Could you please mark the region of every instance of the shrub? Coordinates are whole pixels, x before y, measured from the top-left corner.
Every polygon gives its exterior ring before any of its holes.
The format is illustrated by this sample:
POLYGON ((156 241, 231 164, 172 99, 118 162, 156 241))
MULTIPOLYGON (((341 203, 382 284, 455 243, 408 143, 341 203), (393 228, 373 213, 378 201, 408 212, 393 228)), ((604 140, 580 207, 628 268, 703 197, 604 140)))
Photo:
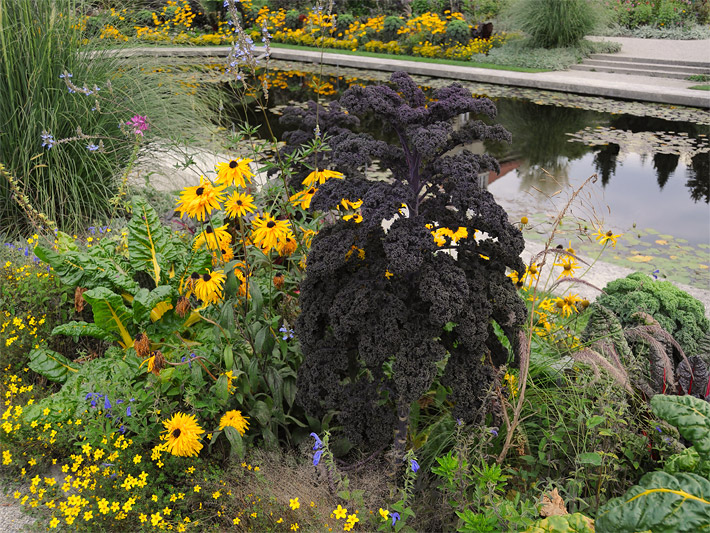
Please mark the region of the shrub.
POLYGON ((600 12, 587 0, 568 0, 561 2, 557 0, 518 0, 510 4, 507 12, 516 26, 531 36, 531 45, 535 47, 551 48, 572 46, 580 42, 596 25, 600 12))
POLYGON ((641 273, 633 273, 626 277, 609 283, 600 297, 598 303, 614 312, 620 319, 623 326, 634 325, 633 315, 641 311, 649 314, 669 333, 676 339, 688 356, 697 355, 700 350, 700 342, 710 331, 710 321, 706 318, 703 304, 668 281, 655 281, 641 273))
POLYGON ((295 9, 292 9, 286 12, 284 22, 286 27, 291 30, 295 30, 301 27, 302 23, 299 11, 295 9))
POLYGON ((417 16, 430 11, 430 7, 429 0, 413 0, 410 5, 413 15, 417 16))
POLYGON ((347 13, 337 16, 336 21, 336 28, 338 32, 343 32, 350 28, 350 27, 355 21, 354 15, 347 13))
POLYGON ((384 42, 385 41, 397 40, 398 30, 404 26, 404 22, 402 18, 397 16, 387 16, 384 20, 384 27, 382 33, 384 42))
POLYGON ((469 25, 464 20, 452 19, 447 25, 445 34, 448 41, 452 43, 468 44, 471 35, 469 25))
POLYGON ((332 151, 340 151, 340 145, 355 157, 378 157, 391 174, 387 181, 370 181, 357 171, 342 179, 331 179, 319 187, 311 205, 319 210, 339 210, 343 214, 314 238, 301 291, 301 315, 296 325, 305 359, 298 376, 300 402, 316 417, 336 409, 338 421, 353 444, 367 448, 378 448, 389 443, 396 428, 394 457, 401 461, 408 426, 409 406, 430 388, 440 365, 446 365, 441 380, 453 389, 454 415, 468 421, 479 420, 477 413, 494 376, 493 366, 506 363, 509 355, 494 332, 493 322, 497 322, 514 345, 518 329, 526 315, 525 305, 505 274, 506 267, 523 269, 519 255, 525 245, 521 235, 489 192, 478 187, 477 174, 499 166, 489 155, 476 155, 466 150, 451 156, 451 149, 481 139, 511 140, 502 126, 489 126, 477 119, 454 131, 450 120, 467 112, 495 117, 495 107, 488 99, 474 99, 468 91, 456 84, 436 91, 431 102, 405 73, 392 74, 393 89, 387 86, 351 87, 339 101, 351 115, 376 114, 391 138, 399 139, 401 144, 389 144, 364 135, 343 136, 332 151), (386 231, 382 221, 392 221, 386 231))

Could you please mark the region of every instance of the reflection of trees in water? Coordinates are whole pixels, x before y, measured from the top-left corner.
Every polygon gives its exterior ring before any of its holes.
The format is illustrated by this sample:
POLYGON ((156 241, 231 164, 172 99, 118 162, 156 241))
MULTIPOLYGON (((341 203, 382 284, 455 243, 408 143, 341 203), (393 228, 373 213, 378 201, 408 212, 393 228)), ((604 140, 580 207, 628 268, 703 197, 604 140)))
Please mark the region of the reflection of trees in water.
POLYGON ((694 202, 703 201, 710 204, 710 153, 702 153, 692 157, 692 165, 687 170, 688 179, 686 185, 690 190, 690 195, 694 202))
POLYGON ((615 174, 616 171, 617 157, 620 151, 620 148, 618 144, 613 143, 602 147, 595 153, 593 163, 596 171, 601 178, 601 182, 603 186, 607 185, 611 176, 615 174))
POLYGON ((517 170, 520 181, 520 191, 536 190, 542 193, 547 198, 560 189, 569 185, 569 159, 562 155, 553 161, 548 159, 546 166, 531 165, 527 162, 521 163, 517 170))
POLYGON ((487 141, 485 143, 487 151, 502 161, 517 159, 522 160, 518 172, 521 190, 527 190, 534 187, 546 193, 552 193, 569 182, 569 162, 581 158, 590 148, 581 143, 569 142, 568 133, 574 133, 590 125, 594 126, 604 122, 602 113, 562 107, 538 105, 529 101, 513 99, 500 99, 495 102, 498 107, 498 116, 496 121, 510 131, 513 137, 512 145, 487 141), (550 173, 555 179, 550 178, 542 169, 550 173))
POLYGON ((680 157, 676 154, 655 153, 653 157, 653 165, 657 174, 657 182, 661 191, 669 179, 671 173, 675 172, 680 157))

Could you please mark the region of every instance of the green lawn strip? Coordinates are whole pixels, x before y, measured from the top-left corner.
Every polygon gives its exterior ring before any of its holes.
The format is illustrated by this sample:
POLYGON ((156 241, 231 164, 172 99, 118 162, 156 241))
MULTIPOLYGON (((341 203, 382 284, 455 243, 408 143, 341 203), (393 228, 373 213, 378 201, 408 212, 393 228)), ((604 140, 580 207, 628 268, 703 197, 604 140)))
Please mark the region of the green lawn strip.
POLYGON ((696 85, 694 86, 690 86, 689 89, 700 90, 706 91, 710 91, 710 85, 696 85))
MULTIPOLYGON (((481 63, 469 61, 463 61, 447 59, 443 59, 398 55, 359 51, 332 49, 323 49, 323 53, 334 53, 350 55, 388 59, 402 60, 416 62, 443 64, 470 67, 533 73, 542 72, 547 72, 550 70, 521 67, 506 66, 490 63, 481 63)), ((321 48, 279 43, 271 43, 272 48, 281 48, 299 50, 321 51, 321 48)))
MULTIPOLYGON (((549 72, 549 69, 540 69, 500 65, 491 63, 482 63, 466 61, 398 55, 359 51, 346 50, 327 48, 329 49, 322 49, 315 47, 278 43, 271 43, 271 47, 296 50, 304 50, 328 53, 333 53, 357 56, 401 60, 414 62, 440 64, 452 65, 468 67, 531 73, 545 72, 549 72)), ((171 47, 200 48, 212 48, 212 46, 178 44, 170 43, 147 43, 140 41, 131 42, 130 48, 146 48, 150 47, 163 48, 171 47)), ((129 48, 124 45, 118 48, 123 49, 129 48)), ((222 46, 226 45, 216 45, 213 47, 222 46)), ((111 49, 115 47, 106 47, 111 49)))

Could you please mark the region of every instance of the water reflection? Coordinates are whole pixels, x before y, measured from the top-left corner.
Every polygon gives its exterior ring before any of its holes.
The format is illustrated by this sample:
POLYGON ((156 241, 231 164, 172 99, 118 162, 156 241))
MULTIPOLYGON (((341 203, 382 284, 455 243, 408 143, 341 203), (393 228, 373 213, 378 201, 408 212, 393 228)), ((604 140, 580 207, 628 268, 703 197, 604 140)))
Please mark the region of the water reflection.
MULTIPOLYGON (((710 203, 710 154, 708 146, 710 127, 686 122, 673 122, 655 118, 613 114, 551 105, 539 105, 526 99, 495 98, 498 109, 497 122, 504 125, 513 135, 513 145, 490 142, 469 149, 490 152, 501 161, 502 173, 488 177, 491 188, 500 189, 504 184, 517 192, 537 190, 549 195, 568 184, 573 185, 595 173, 599 175, 606 202, 612 206, 611 223, 620 229, 633 218, 648 220, 650 226, 663 226, 663 230, 698 243, 710 243, 709 214, 706 204, 710 203), (629 198, 645 198, 643 203, 628 202, 629 198), (631 209, 641 212, 628 215, 631 209), (613 213, 616 205, 621 212, 613 213), (662 211, 663 221, 657 218, 662 211)), ((302 102, 315 97, 311 73, 280 73, 280 82, 271 85, 269 108, 293 101, 302 102)), ((238 121, 247 118, 253 124, 263 124, 263 115, 251 108, 234 105, 227 114, 238 121)), ((350 80, 333 76, 324 81, 334 89, 332 94, 321 95, 321 102, 337 98, 350 82, 369 83, 362 80, 350 80)), ((362 124, 377 137, 383 137, 378 117, 366 117, 362 124)), ((268 117, 275 135, 279 140, 283 132, 275 115, 268 117)))

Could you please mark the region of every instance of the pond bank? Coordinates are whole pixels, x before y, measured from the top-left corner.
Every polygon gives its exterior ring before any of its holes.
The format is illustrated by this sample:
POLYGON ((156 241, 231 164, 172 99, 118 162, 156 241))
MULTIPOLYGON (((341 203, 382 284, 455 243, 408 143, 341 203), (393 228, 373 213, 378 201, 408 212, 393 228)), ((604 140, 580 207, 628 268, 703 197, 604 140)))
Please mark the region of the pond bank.
MULTIPOLYGON (((501 85, 542 89, 571 93, 689 106, 710 110, 710 96, 707 92, 687 89, 698 82, 650 76, 644 76, 597 72, 583 72, 574 70, 533 73, 486 69, 469 66, 446 65, 403 59, 380 58, 300 49, 271 48, 271 58, 276 59, 394 72, 403 69, 411 75, 422 75, 450 79, 491 83, 501 85)), ((635 39, 625 38, 620 54, 628 53, 624 47, 633 45, 632 50, 643 50, 643 56, 653 56, 656 52, 662 54, 661 47, 665 46, 683 58, 698 58, 699 63, 705 62, 710 67, 707 57, 710 40, 694 41, 671 41, 635 39)), ((119 49, 115 53, 128 57, 202 57, 227 56, 231 47, 144 47, 119 49)), ((263 47, 256 47, 255 55, 263 54, 263 47)))

